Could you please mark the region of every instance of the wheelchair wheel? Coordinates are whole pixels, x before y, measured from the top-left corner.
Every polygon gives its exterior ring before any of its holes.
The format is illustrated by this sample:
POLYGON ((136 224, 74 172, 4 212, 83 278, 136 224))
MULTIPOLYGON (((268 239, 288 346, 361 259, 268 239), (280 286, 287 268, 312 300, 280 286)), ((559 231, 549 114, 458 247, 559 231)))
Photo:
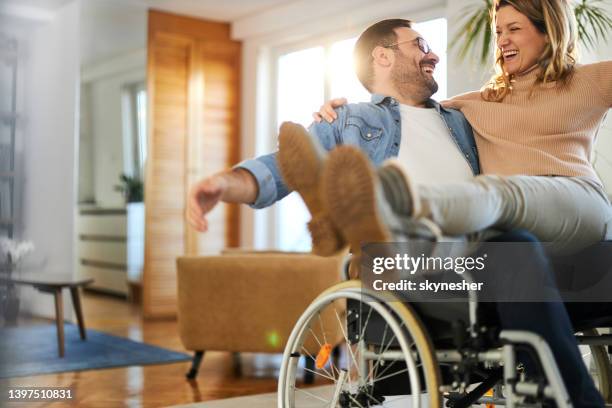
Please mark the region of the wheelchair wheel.
MULTIPOLYGON (((597 371, 592 375, 596 386, 606 403, 612 403, 612 363, 608 354, 606 346, 598 345, 593 345, 589 346, 595 367, 597 371)), ((596 329, 582 331, 584 335, 594 336, 599 334, 596 329)))
POLYGON ((440 392, 440 371, 430 339, 418 317, 410 307, 397 301, 385 301, 380 294, 362 289, 360 281, 353 280, 341 283, 330 288, 315 299, 299 319, 290 336, 286 346, 281 367, 278 389, 278 408, 301 408, 316 406, 344 408, 355 407, 364 408, 385 406, 385 400, 404 398, 410 401, 412 407, 442 407, 442 398, 440 392), (313 373, 319 387, 311 388, 298 380, 298 362, 302 356, 315 361, 313 373), (382 385, 394 381, 397 392, 391 398, 382 385), (339 359, 330 358, 330 350, 334 347, 340 347, 342 351, 339 359), (340 339, 338 344, 330 344, 333 338, 340 339))

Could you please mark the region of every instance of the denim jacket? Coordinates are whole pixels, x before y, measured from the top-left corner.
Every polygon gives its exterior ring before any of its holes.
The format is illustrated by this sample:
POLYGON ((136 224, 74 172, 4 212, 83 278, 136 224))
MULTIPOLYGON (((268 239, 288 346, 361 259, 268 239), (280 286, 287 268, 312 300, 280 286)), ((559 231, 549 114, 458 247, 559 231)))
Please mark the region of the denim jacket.
MULTIPOLYGON (((326 150, 330 150, 336 146, 344 144, 354 145, 362 149, 377 167, 387 159, 398 156, 401 138, 401 120, 399 104, 394 98, 373 94, 370 103, 347 104, 335 110, 339 116, 332 124, 325 121, 311 124, 308 131, 317 138, 326 150)), ((290 192, 283 181, 277 163, 276 152, 240 162, 236 167, 245 169, 252 173, 257 181, 259 189, 258 196, 255 202, 250 205, 254 208, 263 208, 271 205, 284 197, 290 192)), ((479 159, 471 126, 460 111, 442 108, 439 103, 431 99, 426 102, 428 107, 436 109, 440 114, 449 130, 449 135, 455 142, 467 161, 475 176, 480 173, 479 159)))

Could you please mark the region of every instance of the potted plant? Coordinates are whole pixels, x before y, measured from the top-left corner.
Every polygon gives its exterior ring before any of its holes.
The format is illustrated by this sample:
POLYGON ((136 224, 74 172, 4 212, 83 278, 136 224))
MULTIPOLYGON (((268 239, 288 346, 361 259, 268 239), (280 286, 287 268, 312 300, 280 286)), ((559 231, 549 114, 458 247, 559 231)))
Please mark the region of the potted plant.
POLYGON ((32 242, 28 241, 17 241, 6 238, 0 238, 0 252, 2 259, 1 267, 0 271, 6 283, 0 287, 0 312, 7 324, 12 325, 16 323, 19 310, 19 297, 15 285, 9 280, 17 270, 20 262, 26 255, 34 250, 34 246, 32 242))
MULTIPOLYGON (((494 37, 492 30, 490 11, 494 0, 482 0, 481 2, 466 7, 459 18, 463 23, 455 34, 450 44, 450 49, 455 49, 460 60, 464 60, 469 55, 478 60, 481 65, 485 65, 490 58, 492 49, 491 42, 494 37)), ((607 40, 607 36, 612 29, 612 19, 601 6, 603 0, 580 0, 575 2, 574 12, 576 17, 578 41, 587 49, 593 49, 598 42, 607 40)))
POLYGON ((126 203, 143 202, 144 193, 143 192, 143 184, 141 180, 137 177, 133 177, 125 174, 120 174, 120 180, 121 184, 115 186, 115 190, 121 192, 124 196, 126 203))

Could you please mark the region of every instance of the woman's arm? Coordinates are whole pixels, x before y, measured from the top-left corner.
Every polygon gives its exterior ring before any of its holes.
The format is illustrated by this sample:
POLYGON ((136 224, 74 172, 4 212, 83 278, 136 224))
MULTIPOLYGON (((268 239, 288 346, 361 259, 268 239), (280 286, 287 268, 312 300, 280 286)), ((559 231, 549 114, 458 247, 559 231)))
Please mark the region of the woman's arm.
POLYGON ((585 79, 592 85, 594 94, 599 94, 604 105, 608 107, 612 107, 612 61, 603 61, 595 63, 576 66, 574 75, 579 75, 584 79, 585 79))
POLYGON ((471 91, 461 94, 457 95, 446 100, 440 102, 443 107, 449 109, 455 109, 460 110, 464 105, 464 101, 477 100, 482 100, 480 91, 471 91))
POLYGON ((609 107, 612 107, 612 61, 604 61, 584 66, 591 79, 594 81, 601 94, 605 104, 609 107))

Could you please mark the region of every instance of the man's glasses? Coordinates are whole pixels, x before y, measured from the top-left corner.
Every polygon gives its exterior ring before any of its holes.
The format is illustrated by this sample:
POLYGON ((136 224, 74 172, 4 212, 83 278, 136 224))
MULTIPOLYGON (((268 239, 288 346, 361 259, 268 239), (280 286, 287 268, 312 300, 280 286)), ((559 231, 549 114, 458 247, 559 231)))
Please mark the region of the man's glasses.
POLYGON ((418 47, 424 54, 428 54, 432 51, 426 40, 421 37, 417 37, 417 38, 411 40, 401 41, 387 46, 384 48, 389 48, 400 45, 404 43, 412 42, 416 41, 418 47))

